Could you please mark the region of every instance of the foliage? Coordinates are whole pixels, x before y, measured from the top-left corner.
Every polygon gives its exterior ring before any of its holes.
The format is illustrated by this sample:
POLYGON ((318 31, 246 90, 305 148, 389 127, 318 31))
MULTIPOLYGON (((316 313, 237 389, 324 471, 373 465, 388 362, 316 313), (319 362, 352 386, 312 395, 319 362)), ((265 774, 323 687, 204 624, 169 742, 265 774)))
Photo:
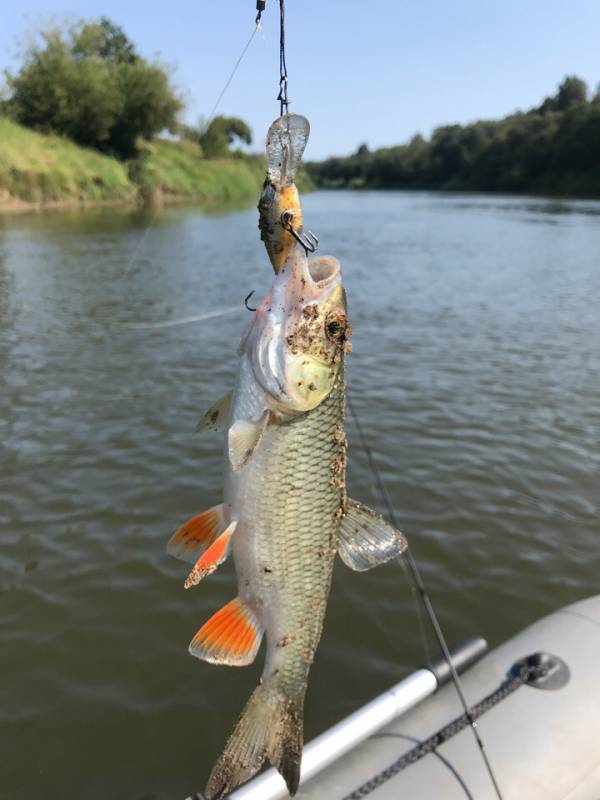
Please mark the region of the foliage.
POLYGON ((170 195, 193 197, 213 203, 241 203, 258 196, 263 179, 265 167, 261 160, 250 157, 235 159, 201 159, 199 145, 190 141, 173 141, 157 139, 141 145, 138 157, 130 163, 130 174, 140 187, 144 198, 149 201, 170 195))
POLYGON ((416 135, 408 144, 371 151, 362 144, 354 155, 343 158, 332 158, 320 163, 306 164, 309 174, 319 186, 359 188, 464 189, 485 191, 566 193, 600 195, 600 91, 589 101, 586 83, 570 75, 561 84, 556 95, 545 100, 540 106, 529 111, 516 113, 497 121, 481 121, 467 125, 447 125, 436 129, 429 140, 416 135))
POLYGON ((153 202, 173 196, 178 198, 187 197, 208 206, 245 203, 257 199, 264 176, 265 166, 263 159, 251 157, 206 160, 201 158, 199 146, 191 142, 159 139, 140 143, 136 157, 125 163, 91 149, 83 148, 62 137, 40 134, 0 116, 0 207, 25 201, 42 204, 57 201, 71 204, 112 200, 135 201, 138 196, 146 202, 153 202))
POLYGON ((200 125, 196 127, 184 127, 182 131, 184 137, 196 142, 200 145, 204 154, 208 158, 222 158, 229 155, 231 145, 238 140, 248 145, 252 143, 252 133, 250 128, 242 119, 235 117, 216 116, 208 125, 200 125))
POLYGON ((7 74, 9 93, 8 104, 12 116, 21 124, 46 132, 50 131, 63 135, 84 146, 91 147, 125 158, 134 154, 138 137, 149 138, 164 129, 174 127, 181 103, 170 83, 169 75, 162 64, 149 62, 140 56, 122 29, 104 17, 97 21, 79 22, 64 31, 55 27, 42 32, 39 39, 27 49, 23 65, 17 75, 7 74))

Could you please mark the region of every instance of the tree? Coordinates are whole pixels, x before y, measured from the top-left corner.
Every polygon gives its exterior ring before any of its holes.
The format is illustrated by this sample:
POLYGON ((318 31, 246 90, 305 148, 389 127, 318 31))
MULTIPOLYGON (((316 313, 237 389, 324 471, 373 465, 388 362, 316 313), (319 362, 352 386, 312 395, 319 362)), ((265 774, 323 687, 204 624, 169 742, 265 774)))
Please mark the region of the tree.
POLYGON ((205 130, 197 132, 197 140, 201 146, 204 153, 208 158, 223 157, 228 155, 230 146, 238 139, 248 145, 252 143, 252 132, 246 122, 236 117, 217 116, 213 119, 205 130))
POLYGON ((318 186, 333 187, 417 188, 509 191, 559 192, 600 195, 600 88, 589 101, 586 83, 575 76, 567 76, 554 96, 546 98, 540 105, 525 112, 518 112, 499 120, 480 121, 465 125, 448 125, 437 128, 429 141, 417 135, 408 144, 378 149, 369 153, 362 147, 349 157, 330 158, 321 163, 307 163, 307 170, 318 186))
POLYGON ((126 35, 121 27, 105 17, 101 17, 98 22, 93 22, 82 25, 80 29, 74 33, 73 46, 73 54, 81 58, 96 57, 106 61, 112 61, 118 63, 134 63, 140 60, 133 44, 126 35))
POLYGON ((137 137, 149 138, 164 129, 172 129, 182 105, 170 83, 167 71, 161 64, 149 62, 140 56, 122 29, 106 18, 97 21, 79 22, 64 31, 54 27, 42 32, 40 38, 27 51, 23 65, 17 75, 8 75, 9 102, 15 118, 24 125, 44 131, 52 131, 67 136, 80 144, 113 153, 121 158, 134 155, 137 137))
POLYGON ((574 106, 587 102, 587 86, 585 82, 575 76, 567 76, 560 85, 557 97, 557 109, 563 111, 574 106))

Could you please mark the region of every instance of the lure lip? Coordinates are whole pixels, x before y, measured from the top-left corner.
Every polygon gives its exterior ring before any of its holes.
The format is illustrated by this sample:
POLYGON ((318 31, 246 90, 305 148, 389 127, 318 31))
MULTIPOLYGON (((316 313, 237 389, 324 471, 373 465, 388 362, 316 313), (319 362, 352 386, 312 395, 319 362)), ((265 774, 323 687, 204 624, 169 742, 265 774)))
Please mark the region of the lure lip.
POLYGON ((270 126, 267 135, 265 148, 267 159, 269 180, 282 186, 288 186, 294 181, 295 175, 305 150, 310 134, 310 124, 307 118, 299 114, 292 113, 279 116, 270 126))

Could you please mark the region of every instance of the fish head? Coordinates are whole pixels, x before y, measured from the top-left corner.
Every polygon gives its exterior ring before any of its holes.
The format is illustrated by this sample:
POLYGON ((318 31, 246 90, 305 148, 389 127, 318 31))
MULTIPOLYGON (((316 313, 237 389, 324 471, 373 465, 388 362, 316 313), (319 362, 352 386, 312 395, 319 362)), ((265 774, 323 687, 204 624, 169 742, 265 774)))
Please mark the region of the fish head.
POLYGON ((343 362, 344 355, 350 348, 349 340, 351 328, 347 318, 346 299, 342 281, 340 264, 335 258, 327 256, 308 259, 303 251, 298 247, 288 257, 276 276, 272 289, 256 311, 251 326, 242 346, 250 361, 255 379, 272 400, 274 409, 287 413, 305 412, 316 408, 331 392, 343 362))

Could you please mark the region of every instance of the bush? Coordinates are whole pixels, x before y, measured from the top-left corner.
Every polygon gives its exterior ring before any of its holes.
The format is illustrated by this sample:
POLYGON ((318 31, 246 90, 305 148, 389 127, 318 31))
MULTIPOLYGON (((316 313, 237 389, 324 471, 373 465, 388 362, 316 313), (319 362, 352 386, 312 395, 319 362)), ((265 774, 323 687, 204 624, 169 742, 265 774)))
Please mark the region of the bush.
POLYGON ((235 117, 216 116, 208 125, 199 125, 198 127, 180 126, 179 130, 182 138, 199 143, 204 155, 209 158, 221 158, 230 155, 230 146, 237 140, 248 144, 252 144, 252 132, 246 122, 239 118, 235 117))
POLYGON ((29 47, 21 70, 15 75, 8 75, 9 105, 13 117, 22 124, 46 132, 52 131, 66 136, 78 143, 126 158, 134 155, 137 137, 150 137, 162 130, 174 128, 182 104, 172 87, 165 67, 158 63, 150 63, 137 54, 133 45, 122 30, 105 17, 97 21, 79 22, 64 31, 54 28, 42 32, 39 40, 29 47))

